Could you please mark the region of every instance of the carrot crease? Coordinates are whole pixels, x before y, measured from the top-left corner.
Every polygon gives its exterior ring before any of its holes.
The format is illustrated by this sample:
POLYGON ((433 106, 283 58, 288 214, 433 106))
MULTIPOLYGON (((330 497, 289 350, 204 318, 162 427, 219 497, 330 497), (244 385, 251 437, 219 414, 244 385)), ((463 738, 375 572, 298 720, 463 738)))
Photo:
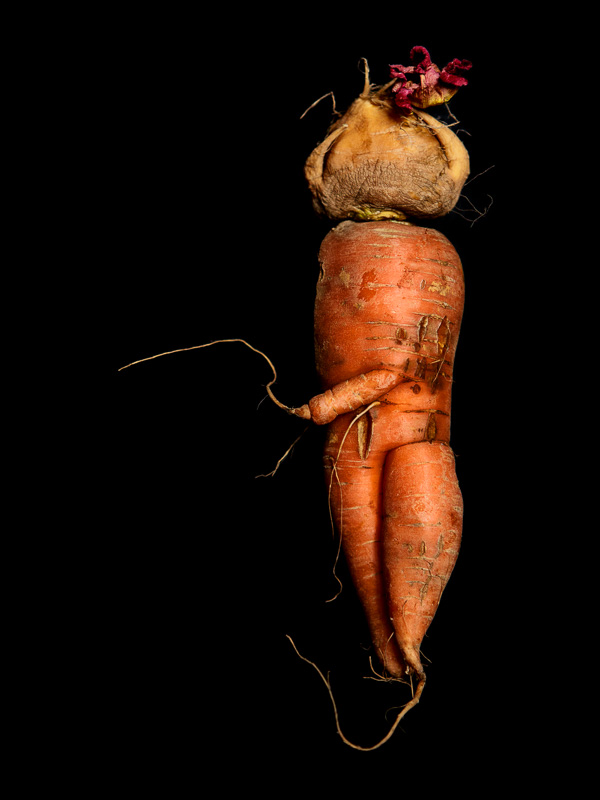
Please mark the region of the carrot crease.
POLYGON ((387 733, 379 741, 372 745, 368 746, 363 746, 349 740, 342 731, 339 716, 338 708, 334 696, 330 680, 329 675, 325 676, 319 667, 312 661, 301 654, 293 640, 287 633, 286 637, 290 642, 299 658, 313 667, 316 671, 325 685, 327 689, 333 708, 336 727, 338 734, 344 743, 355 750, 366 752, 376 750, 384 744, 391 738, 401 721, 408 712, 410 710, 419 703, 425 684, 425 677, 423 674, 419 680, 416 689, 413 693, 412 699, 402 707, 387 733))
MULTIPOLYGON (((336 528, 331 505, 331 493, 334 475, 336 479, 338 487, 340 491, 340 504, 342 504, 342 491, 341 484, 337 470, 337 462, 330 457, 329 458, 332 462, 330 483, 328 493, 328 507, 333 539, 335 538, 336 528)), ((325 601, 328 603, 333 602, 341 593, 343 589, 343 584, 336 571, 337 566, 342 548, 343 528, 340 524, 339 531, 338 546, 333 565, 332 574, 339 585, 339 589, 332 597, 325 601)))

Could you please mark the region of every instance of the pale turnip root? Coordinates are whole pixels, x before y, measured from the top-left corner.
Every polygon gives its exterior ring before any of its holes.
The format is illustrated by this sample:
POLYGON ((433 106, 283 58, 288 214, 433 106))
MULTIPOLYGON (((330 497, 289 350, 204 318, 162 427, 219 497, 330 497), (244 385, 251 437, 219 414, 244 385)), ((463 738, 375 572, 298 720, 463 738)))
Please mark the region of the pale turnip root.
POLYGON ((367 69, 364 90, 343 116, 332 125, 325 139, 315 149, 306 162, 305 172, 316 210, 334 220, 411 219, 435 218, 446 214, 455 206, 469 172, 469 157, 464 145, 451 129, 421 109, 446 102, 466 80, 459 74, 470 68, 470 62, 454 60, 443 71, 433 65, 425 48, 413 48, 410 55, 416 63, 412 67, 391 66, 392 81, 378 89, 370 86, 367 69))

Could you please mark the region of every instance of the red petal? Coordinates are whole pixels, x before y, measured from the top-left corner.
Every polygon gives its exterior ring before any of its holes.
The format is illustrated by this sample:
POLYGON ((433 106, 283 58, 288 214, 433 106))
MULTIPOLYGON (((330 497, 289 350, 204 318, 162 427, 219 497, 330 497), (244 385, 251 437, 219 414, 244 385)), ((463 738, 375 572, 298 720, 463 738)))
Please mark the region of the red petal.
POLYGON ((417 84, 408 81, 404 83, 399 83, 392 87, 392 91, 394 95, 395 104, 400 108, 404 108, 408 110, 413 110, 409 99, 414 93, 417 88, 417 84))
POLYGON ((393 78, 406 79, 406 74, 411 74, 415 72, 415 67, 407 67, 400 65, 390 65, 390 77, 393 78))
POLYGON ((395 102, 398 107, 410 110, 412 105, 422 108, 448 101, 456 93, 458 87, 468 85, 463 73, 471 69, 472 63, 466 60, 454 59, 441 71, 431 60, 429 53, 425 47, 414 46, 409 54, 414 66, 390 65, 390 77, 398 81, 392 88, 395 102), (419 75, 418 82, 413 83, 408 76, 414 76, 419 75))
POLYGON ((420 72, 425 70, 432 65, 431 59, 428 50, 421 46, 414 46, 410 53, 410 58, 413 63, 416 63, 416 69, 420 72))
POLYGON ((472 68, 471 61, 455 59, 441 71, 440 76, 441 80, 455 86, 462 86, 467 85, 468 82, 464 76, 457 74, 461 71, 466 71, 472 68))

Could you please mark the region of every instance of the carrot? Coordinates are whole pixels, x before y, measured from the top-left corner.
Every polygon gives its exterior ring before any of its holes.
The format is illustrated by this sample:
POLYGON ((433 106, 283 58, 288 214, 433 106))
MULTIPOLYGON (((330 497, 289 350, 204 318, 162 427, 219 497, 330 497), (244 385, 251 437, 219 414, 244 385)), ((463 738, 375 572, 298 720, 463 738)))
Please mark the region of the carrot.
MULTIPOLYGON (((352 376, 382 372, 396 377, 359 424, 349 431, 340 450, 340 444, 354 414, 339 400, 340 415, 330 422, 325 450, 325 471, 332 488, 332 508, 338 530, 343 532, 342 544, 352 577, 366 612, 376 651, 387 673, 400 679, 413 672, 422 677, 423 669, 417 652, 454 562, 448 556, 448 547, 454 555, 460 535, 461 504, 449 444, 452 371, 462 312, 464 293, 462 270, 457 253, 441 232, 399 221, 363 222, 345 221, 326 236, 320 251, 321 268, 315 308, 315 334, 318 372, 331 397, 344 395, 356 381, 352 376), (405 458, 412 458, 409 451, 430 467, 398 468, 405 458), (402 499, 405 483, 419 499, 412 505, 402 499), (440 496, 438 481, 442 473, 448 489, 440 496), (332 483, 333 463, 337 479, 332 483)), ((307 405, 318 408, 318 396, 307 405)))

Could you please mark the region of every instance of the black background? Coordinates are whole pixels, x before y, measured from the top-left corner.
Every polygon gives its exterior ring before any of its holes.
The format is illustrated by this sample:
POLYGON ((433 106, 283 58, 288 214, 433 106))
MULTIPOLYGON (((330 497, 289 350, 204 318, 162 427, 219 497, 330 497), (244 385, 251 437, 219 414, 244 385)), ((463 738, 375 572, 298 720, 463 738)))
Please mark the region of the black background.
MULTIPOLYGON (((85 23, 78 39, 82 75, 66 63, 82 111, 73 134, 80 156, 73 201, 84 246, 85 286, 98 338, 93 416, 86 422, 96 435, 97 466, 87 516, 100 525, 86 532, 76 577, 82 608, 81 694, 74 725, 93 731, 83 759, 96 782, 109 784, 122 768, 124 787, 163 785, 172 791, 184 777, 201 791, 208 776, 225 788, 254 786, 283 794, 300 782, 334 788, 368 775, 373 787, 427 786, 441 777, 476 787, 511 779, 526 764, 531 767, 530 737, 539 735, 538 701, 521 704, 532 663, 547 677, 557 667, 532 620, 540 616, 539 593, 516 564, 511 542, 530 534, 539 510, 531 503, 530 454, 536 428, 521 377, 530 353, 528 300, 539 294, 539 274, 522 266, 546 256, 525 229, 552 209, 552 196, 545 191, 534 131, 508 124, 524 99, 508 100, 503 93, 522 50, 511 29, 498 24, 492 38, 435 17, 414 24, 403 13, 342 23, 305 9, 274 14, 232 11, 207 20, 148 11, 85 23), (464 540, 459 561, 422 650, 430 669, 423 698, 388 743, 374 753, 355 752, 339 740, 327 691, 312 667, 299 659, 287 638, 330 676, 344 731, 352 741, 369 746, 386 732, 395 707, 408 699, 397 687, 368 680, 368 634, 342 564, 337 568, 345 589, 333 604, 335 554, 320 467, 321 431, 309 428, 273 477, 255 477, 270 471, 305 427, 264 398, 271 373, 266 361, 241 344, 226 343, 152 360, 118 371, 134 360, 219 339, 242 338, 269 356, 278 372, 274 393, 287 405, 301 405, 317 391, 312 352, 312 310, 319 244, 329 226, 314 215, 302 172, 304 161, 331 121, 331 98, 299 117, 316 100, 331 91, 343 111, 362 88, 361 58, 368 58, 372 83, 386 82, 388 63, 405 63, 412 45, 425 45, 440 67, 455 56, 473 61, 468 85, 450 103, 471 158, 471 177, 455 212, 433 224, 445 233, 461 255, 466 277, 466 307, 456 363, 452 439, 465 506, 464 540), (523 332, 523 347, 506 348, 505 332, 510 325, 523 332), (534 192, 540 211, 525 211, 534 192)), ((541 59, 552 43, 542 36, 529 40, 529 59, 541 59)))

